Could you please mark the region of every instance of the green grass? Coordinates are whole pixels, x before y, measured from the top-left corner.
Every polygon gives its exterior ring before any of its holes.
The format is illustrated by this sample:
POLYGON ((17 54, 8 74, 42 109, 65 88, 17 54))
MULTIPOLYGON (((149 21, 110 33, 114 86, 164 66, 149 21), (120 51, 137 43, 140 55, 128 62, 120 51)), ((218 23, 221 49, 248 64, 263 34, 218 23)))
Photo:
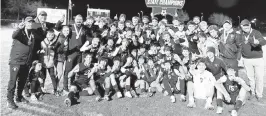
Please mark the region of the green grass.
MULTIPOLYGON (((1 60, 1 115, 6 116, 94 116, 98 115, 111 116, 171 116, 215 116, 215 110, 213 111, 206 110, 203 108, 205 102, 202 100, 197 100, 197 107, 192 109, 186 107, 187 103, 179 102, 179 95, 176 95, 177 101, 176 103, 171 103, 169 97, 166 97, 159 93, 151 98, 135 98, 131 99, 127 98, 118 99, 114 95, 112 101, 95 102, 95 96, 91 96, 83 97, 79 100, 80 104, 75 105, 71 107, 65 107, 63 103, 65 97, 57 97, 48 94, 44 96, 44 101, 27 104, 18 104, 19 109, 15 110, 11 110, 7 109, 6 104, 6 95, 7 83, 9 79, 9 70, 8 61, 12 38, 11 39, 12 29, 1 29, 1 52, 0 56, 1 60)), ((242 116, 265 116, 266 112, 266 96, 262 99, 264 103, 262 103, 247 101, 246 105, 241 108, 239 114, 242 116)), ((228 111, 234 106, 229 106, 225 105, 224 114, 216 116, 226 116, 230 115, 228 111)), ((49 77, 46 81, 46 86, 52 87, 51 82, 49 77)), ((216 105, 215 101, 212 105, 216 105)), ((266 91, 264 91, 264 97, 265 95, 266 91)))

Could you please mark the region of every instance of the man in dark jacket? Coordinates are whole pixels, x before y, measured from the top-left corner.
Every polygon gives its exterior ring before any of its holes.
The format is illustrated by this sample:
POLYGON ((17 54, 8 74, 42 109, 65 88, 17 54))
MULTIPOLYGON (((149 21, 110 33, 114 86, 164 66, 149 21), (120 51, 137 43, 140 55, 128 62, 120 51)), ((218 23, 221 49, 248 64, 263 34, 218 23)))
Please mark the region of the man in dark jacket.
MULTIPOLYGON (((62 17, 56 24, 47 22, 46 19, 47 21, 47 13, 45 11, 41 11, 35 19, 34 19, 36 27, 35 25, 35 29, 36 28, 39 35, 40 35, 40 40, 39 38, 37 42, 36 40, 36 47, 34 51, 35 53, 36 51, 41 49, 41 41, 43 41, 46 36, 48 30, 50 30, 54 29, 58 31, 62 28, 62 24, 64 21, 65 16, 63 15, 62 17)), ((39 59, 37 55, 35 56, 33 56, 34 61, 39 59)))
POLYGON ((36 55, 33 51, 34 47, 36 47, 35 43, 38 35, 36 32, 36 30, 32 29, 32 25, 34 21, 32 17, 26 17, 24 22, 20 23, 17 30, 15 31, 14 32, 12 36, 13 40, 10 56, 9 62, 10 68, 10 79, 8 83, 7 96, 7 98, 8 108, 15 109, 18 107, 13 100, 16 87, 16 81, 18 81, 16 101, 17 103, 19 102, 28 103, 29 101, 25 99, 22 95, 22 92, 26 82, 29 70, 29 67, 32 62, 32 56, 36 55))
POLYGON ((231 67, 237 72, 236 74, 238 75, 238 61, 240 60, 241 56, 241 42, 239 40, 240 35, 236 33, 236 32, 232 27, 232 22, 230 20, 226 20, 223 25, 222 36, 221 34, 219 46, 220 55, 222 59, 227 66, 231 67))

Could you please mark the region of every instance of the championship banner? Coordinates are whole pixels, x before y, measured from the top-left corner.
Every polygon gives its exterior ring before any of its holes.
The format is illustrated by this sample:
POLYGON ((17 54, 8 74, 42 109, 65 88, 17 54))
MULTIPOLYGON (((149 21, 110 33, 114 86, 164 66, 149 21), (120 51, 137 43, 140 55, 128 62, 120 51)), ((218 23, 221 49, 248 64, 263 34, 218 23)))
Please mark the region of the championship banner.
POLYGON ((174 16, 176 12, 177 9, 181 9, 183 8, 185 4, 185 0, 145 0, 146 6, 152 8, 152 12, 154 15, 159 14, 164 15, 168 14, 174 16))
POLYGON ((45 11, 47 14, 47 22, 53 23, 57 23, 62 17, 64 15, 65 15, 65 19, 64 20, 63 25, 66 25, 67 19, 67 10, 65 9, 58 9, 44 8, 38 8, 37 11, 37 16, 41 11, 45 11))
POLYGON ((96 9, 88 8, 87 11, 87 16, 88 16, 99 17, 97 16, 102 17, 110 17, 110 10, 102 9, 96 9))

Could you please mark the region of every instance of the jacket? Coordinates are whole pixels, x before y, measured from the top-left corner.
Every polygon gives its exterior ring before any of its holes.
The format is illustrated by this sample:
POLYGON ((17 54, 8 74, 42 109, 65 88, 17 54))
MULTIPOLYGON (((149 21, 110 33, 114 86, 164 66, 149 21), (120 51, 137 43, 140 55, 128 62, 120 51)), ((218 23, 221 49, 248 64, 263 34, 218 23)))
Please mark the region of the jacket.
POLYGON ((28 32, 31 39, 32 40, 29 40, 25 31, 25 28, 21 29, 18 29, 14 31, 12 35, 13 41, 11 48, 9 63, 9 64, 22 65, 29 65, 31 64, 33 60, 32 57, 37 55, 37 53, 33 51, 36 46, 36 42, 38 38, 39 39, 38 35, 34 29, 30 30, 30 32, 28 32))

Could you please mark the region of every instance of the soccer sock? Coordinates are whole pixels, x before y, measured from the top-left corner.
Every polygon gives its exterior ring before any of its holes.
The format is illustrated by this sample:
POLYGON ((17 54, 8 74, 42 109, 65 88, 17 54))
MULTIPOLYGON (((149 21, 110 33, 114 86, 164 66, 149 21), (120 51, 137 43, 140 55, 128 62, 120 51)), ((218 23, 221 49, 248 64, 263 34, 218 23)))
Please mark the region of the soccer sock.
POLYGON ((119 89, 117 85, 114 85, 113 87, 116 92, 119 92, 119 89))
POLYGON ((141 94, 142 93, 146 92, 144 88, 142 88, 141 90, 141 94))
POLYGON ((110 91, 110 88, 105 88, 105 95, 108 95, 110 91))
POLYGON ((126 85, 125 89, 127 90, 125 91, 130 91, 130 85, 126 85))
POLYGON ((217 99, 217 106, 222 107, 223 107, 223 103, 222 99, 217 99))
POLYGON ((235 105, 234 108, 237 112, 241 107, 243 103, 241 100, 237 100, 235 105))

